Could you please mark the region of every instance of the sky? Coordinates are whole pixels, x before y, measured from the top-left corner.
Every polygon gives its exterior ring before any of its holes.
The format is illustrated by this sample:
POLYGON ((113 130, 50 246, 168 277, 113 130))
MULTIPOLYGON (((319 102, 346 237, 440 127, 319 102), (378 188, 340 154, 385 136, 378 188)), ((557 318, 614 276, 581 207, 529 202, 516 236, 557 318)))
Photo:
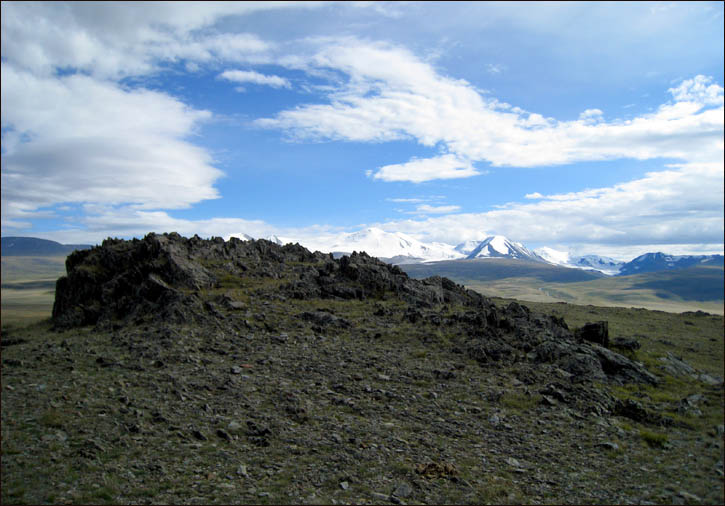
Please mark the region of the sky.
POLYGON ((502 234, 531 248, 546 246, 576 254, 601 254, 627 261, 642 253, 707 254, 724 252, 723 2, 128 2, 1 2, 2 13, 2 235, 42 237, 64 243, 98 243, 108 237, 128 238, 174 231, 186 236, 281 236, 318 250, 341 234, 372 227, 404 233, 424 242, 459 243, 502 234))

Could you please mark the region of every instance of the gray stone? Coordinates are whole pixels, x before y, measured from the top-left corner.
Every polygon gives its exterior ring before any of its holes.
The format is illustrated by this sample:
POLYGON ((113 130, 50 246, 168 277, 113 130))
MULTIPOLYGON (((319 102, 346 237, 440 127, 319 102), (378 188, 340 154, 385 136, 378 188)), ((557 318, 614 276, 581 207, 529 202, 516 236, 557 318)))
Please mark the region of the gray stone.
POLYGON ((341 490, 348 490, 349 486, 349 484, 347 481, 343 481, 339 483, 341 490))
POLYGON ((613 442, 612 442, 606 441, 608 442, 603 442, 598 444, 597 446, 604 448, 608 450, 612 450, 615 451, 619 449, 619 445, 613 442))
POLYGON ((679 495, 689 503, 695 502, 696 503, 701 503, 702 499, 699 497, 693 494, 689 493, 685 491, 681 491, 680 490, 679 495))
POLYGON ((408 483, 403 482, 398 484, 397 484, 392 493, 392 497, 393 496, 400 498, 405 498, 409 497, 412 493, 412 489, 408 483))

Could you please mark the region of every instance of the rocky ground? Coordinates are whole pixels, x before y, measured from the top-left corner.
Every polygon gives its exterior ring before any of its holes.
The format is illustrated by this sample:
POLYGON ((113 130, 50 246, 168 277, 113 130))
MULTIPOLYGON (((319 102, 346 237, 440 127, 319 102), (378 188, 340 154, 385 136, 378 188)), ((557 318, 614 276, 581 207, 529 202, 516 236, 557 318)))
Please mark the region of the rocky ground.
POLYGON ((269 242, 186 239, 173 234, 133 241, 106 241, 103 246, 69 256, 67 277, 58 281, 53 320, 22 329, 2 329, 2 503, 429 503, 723 503, 723 318, 705 314, 663 316, 642 333, 626 336, 619 321, 569 327, 560 313, 540 314, 514 302, 497 303, 442 278, 414 281, 397 269, 360 254, 338 260, 291 245, 280 247, 269 242), (697 341, 678 340, 676 327, 688 331, 697 341), (660 341, 668 334, 674 340, 665 352, 660 341))

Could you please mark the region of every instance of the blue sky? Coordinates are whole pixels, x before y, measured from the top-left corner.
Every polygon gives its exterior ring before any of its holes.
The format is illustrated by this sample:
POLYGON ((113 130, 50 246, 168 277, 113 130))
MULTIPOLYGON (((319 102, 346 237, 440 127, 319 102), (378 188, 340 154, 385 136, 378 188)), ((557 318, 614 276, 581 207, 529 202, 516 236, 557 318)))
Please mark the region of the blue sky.
POLYGON ((322 249, 341 233, 373 226, 428 242, 457 243, 501 233, 532 248, 543 246, 628 259, 645 252, 722 253, 723 245, 723 2, 490 3, 486 2, 210 2, 122 3, 2 2, 2 234, 43 237, 65 243, 98 242, 107 237, 140 237, 151 231, 227 237, 244 233, 258 238, 274 234, 322 249))

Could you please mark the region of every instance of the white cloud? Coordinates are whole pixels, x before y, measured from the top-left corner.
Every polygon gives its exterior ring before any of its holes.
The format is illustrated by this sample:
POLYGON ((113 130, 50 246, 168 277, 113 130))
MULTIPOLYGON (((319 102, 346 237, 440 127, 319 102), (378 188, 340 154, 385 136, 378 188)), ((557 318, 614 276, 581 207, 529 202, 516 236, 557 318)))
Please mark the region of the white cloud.
POLYGON ((268 61, 271 44, 250 33, 208 33, 203 30, 225 17, 248 14, 256 11, 285 8, 306 9, 324 6, 322 2, 104 2, 2 2, 2 56, 4 61, 34 74, 51 75, 59 68, 72 68, 100 77, 114 79, 132 75, 143 75, 156 71, 162 62, 173 62, 184 59, 194 62, 225 61, 229 62, 268 61))
POLYGON ((425 201, 424 199, 416 198, 390 198, 385 200, 398 203, 420 203, 425 201))
POLYGON ((111 83, 98 81, 89 76, 71 75, 62 78, 38 77, 16 69, 2 62, 2 125, 3 129, 2 184, 2 212, 5 225, 36 209, 66 202, 94 202, 131 205, 141 208, 182 208, 206 199, 218 198, 218 194, 212 184, 223 174, 214 167, 209 153, 185 140, 196 130, 198 124, 211 118, 208 111, 196 110, 163 93, 141 89, 125 90, 111 83))
POLYGON ((265 85, 277 88, 282 87, 291 88, 290 82, 286 79, 279 76, 262 74, 255 71, 227 70, 220 74, 219 77, 233 82, 243 83, 247 82, 255 84, 265 85))
POLYGON ((564 194, 546 195, 530 194, 539 201, 527 203, 512 203, 484 213, 463 213, 429 218, 424 220, 399 220, 373 225, 407 233, 419 240, 428 242, 439 241, 451 243, 478 238, 480 231, 503 234, 530 243, 549 244, 608 244, 610 248, 635 248, 639 245, 668 244, 698 244, 719 245, 722 249, 724 200, 722 164, 717 163, 692 163, 674 167, 665 171, 649 173, 643 178, 614 186, 564 194))
POLYGON ((492 64, 490 63, 486 65, 486 69, 489 73, 494 74, 498 74, 505 70, 506 66, 502 64, 492 64))
POLYGON ((522 166, 529 167, 621 158, 647 159, 666 158, 705 162, 723 159, 723 87, 700 75, 670 90, 675 101, 661 106, 654 112, 625 120, 604 121, 599 109, 587 109, 577 121, 558 121, 484 97, 467 82, 446 77, 405 49, 385 44, 346 39, 336 41, 323 40, 324 46, 309 62, 313 67, 343 71, 350 79, 329 95, 330 103, 306 105, 283 111, 274 117, 257 120, 258 126, 284 129, 296 138, 303 138, 372 142, 412 139, 425 146, 442 146, 448 155, 431 159, 430 163, 419 160, 384 167, 374 174, 378 180, 419 182, 439 178, 470 177, 478 174, 470 162, 485 161, 494 166, 522 166), (468 161, 451 171, 450 160, 468 161), (443 166, 439 171, 432 169, 434 165, 443 166))
POLYGON ((455 155, 443 155, 435 158, 423 159, 413 159, 406 163, 387 165, 379 168, 377 172, 371 175, 373 178, 389 182, 394 181, 408 181, 419 183, 436 179, 447 179, 465 177, 479 174, 469 161, 459 160, 455 155))
POLYGON ((678 87, 667 89, 677 102, 691 102, 708 105, 723 105, 723 88, 715 83, 711 82, 713 78, 699 75, 692 79, 684 80, 678 87))
POLYGON ((461 206, 455 205, 433 206, 425 204, 423 205, 418 205, 415 211, 409 212, 409 214, 446 214, 459 211, 461 206))

